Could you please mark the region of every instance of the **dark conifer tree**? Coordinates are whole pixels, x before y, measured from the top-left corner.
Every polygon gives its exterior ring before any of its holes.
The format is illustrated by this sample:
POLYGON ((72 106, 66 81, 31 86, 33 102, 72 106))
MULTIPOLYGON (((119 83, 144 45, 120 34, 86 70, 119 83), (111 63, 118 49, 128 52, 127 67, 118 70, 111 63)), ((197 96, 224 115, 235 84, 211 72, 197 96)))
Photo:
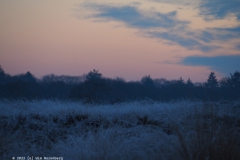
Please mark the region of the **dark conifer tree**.
POLYGON ((231 76, 229 80, 230 80, 230 83, 232 87, 240 87, 240 72, 236 71, 233 75, 231 73, 231 76))
POLYGON ((194 85, 191 80, 190 78, 189 78, 186 83, 187 86, 189 87, 193 87, 194 85))
POLYGON ((211 72, 208 78, 207 83, 206 85, 208 85, 206 86, 210 88, 214 88, 218 87, 218 81, 217 80, 214 72, 211 72))
POLYGON ((180 84, 185 84, 184 80, 183 80, 181 76, 180 79, 179 78, 177 82, 180 84))
POLYGON ((93 71, 91 71, 87 74, 86 79, 87 80, 91 81, 94 80, 92 81, 96 80, 100 80, 102 78, 102 74, 98 72, 98 70, 93 69, 93 71))
POLYGON ((5 73, 0 64, 0 78, 3 78, 5 75, 5 73))
POLYGON ((146 86, 153 86, 154 84, 154 83, 151 77, 150 76, 149 74, 148 76, 146 76, 142 77, 141 82, 143 84, 146 86))

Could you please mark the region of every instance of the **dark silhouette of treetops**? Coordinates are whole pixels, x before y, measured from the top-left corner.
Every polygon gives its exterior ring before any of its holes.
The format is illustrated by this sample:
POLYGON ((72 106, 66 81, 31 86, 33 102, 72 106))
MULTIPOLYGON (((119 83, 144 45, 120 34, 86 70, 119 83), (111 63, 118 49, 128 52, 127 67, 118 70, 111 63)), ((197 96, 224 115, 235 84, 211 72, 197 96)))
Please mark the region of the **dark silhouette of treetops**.
POLYGON ((210 73, 205 83, 193 83, 190 78, 185 82, 181 77, 177 80, 172 80, 170 81, 163 78, 157 79, 152 79, 150 75, 145 76, 144 75, 140 81, 131 81, 127 82, 122 78, 118 77, 114 79, 104 77, 99 71, 94 69, 85 75, 79 76, 64 76, 66 75, 59 76, 52 74, 46 75, 39 79, 29 72, 22 74, 11 76, 4 72, 3 68, 0 65, 0 98, 3 99, 48 99, 75 100, 80 100, 86 103, 116 103, 128 101, 144 100, 163 101, 169 101, 181 99, 187 99, 207 101, 224 100, 235 100, 240 98, 240 72, 236 71, 228 77, 223 78, 218 81, 214 72, 210 73))

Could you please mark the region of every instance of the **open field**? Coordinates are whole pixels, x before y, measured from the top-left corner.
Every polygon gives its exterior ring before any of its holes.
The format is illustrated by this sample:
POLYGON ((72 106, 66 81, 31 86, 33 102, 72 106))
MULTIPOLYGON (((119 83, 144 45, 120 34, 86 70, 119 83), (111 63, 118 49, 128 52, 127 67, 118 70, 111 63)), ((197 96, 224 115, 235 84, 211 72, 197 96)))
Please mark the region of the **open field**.
POLYGON ((13 101, 1 100, 0 105, 0 159, 9 160, 13 157, 25 157, 30 156, 39 157, 62 157, 66 160, 93 159, 168 159, 172 160, 211 159, 221 159, 236 160, 240 159, 240 102, 218 102, 210 103, 187 101, 181 101, 169 103, 163 103, 147 101, 122 103, 113 105, 105 105, 83 104, 80 102, 68 102, 43 100, 41 101, 13 101))

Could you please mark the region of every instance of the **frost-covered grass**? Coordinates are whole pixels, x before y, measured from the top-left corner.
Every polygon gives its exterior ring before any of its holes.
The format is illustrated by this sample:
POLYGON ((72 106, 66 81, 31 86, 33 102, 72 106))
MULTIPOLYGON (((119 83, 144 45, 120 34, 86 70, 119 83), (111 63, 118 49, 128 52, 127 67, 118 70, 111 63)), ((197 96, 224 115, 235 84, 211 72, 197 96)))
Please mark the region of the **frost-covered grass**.
POLYGON ((221 159, 236 160, 240 159, 240 102, 222 103, 208 103, 188 101, 181 101, 170 103, 149 102, 147 101, 126 103, 111 105, 87 105, 80 102, 67 102, 43 100, 41 101, 11 101, 1 100, 0 105, 0 159, 10 159, 14 156, 49 156, 62 157, 66 160, 93 159, 171 159, 175 160, 188 159, 221 159))

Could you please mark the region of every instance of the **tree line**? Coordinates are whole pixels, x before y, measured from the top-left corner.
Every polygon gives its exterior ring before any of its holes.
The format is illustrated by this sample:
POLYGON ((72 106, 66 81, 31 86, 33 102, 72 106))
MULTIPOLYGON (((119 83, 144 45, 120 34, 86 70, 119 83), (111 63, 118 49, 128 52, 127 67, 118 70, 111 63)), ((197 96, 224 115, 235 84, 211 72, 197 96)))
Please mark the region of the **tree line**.
POLYGON ((143 100, 163 101, 165 102, 175 100, 184 99, 208 101, 229 100, 236 100, 240 98, 240 72, 236 71, 228 77, 217 80, 215 73, 211 72, 208 77, 206 82, 202 83, 193 83, 189 78, 186 82, 181 78, 177 80, 172 80, 170 81, 163 78, 159 79, 152 79, 150 75, 142 77, 141 81, 133 81, 127 82, 122 78, 114 78, 114 79, 103 77, 101 73, 94 69, 85 75, 79 76, 59 76, 52 74, 44 76, 40 79, 37 79, 34 75, 29 72, 22 74, 11 76, 4 71, 0 65, 0 99, 7 99, 11 100, 16 99, 26 100, 47 99, 74 100, 80 100, 86 103, 116 103, 128 101, 143 100))

